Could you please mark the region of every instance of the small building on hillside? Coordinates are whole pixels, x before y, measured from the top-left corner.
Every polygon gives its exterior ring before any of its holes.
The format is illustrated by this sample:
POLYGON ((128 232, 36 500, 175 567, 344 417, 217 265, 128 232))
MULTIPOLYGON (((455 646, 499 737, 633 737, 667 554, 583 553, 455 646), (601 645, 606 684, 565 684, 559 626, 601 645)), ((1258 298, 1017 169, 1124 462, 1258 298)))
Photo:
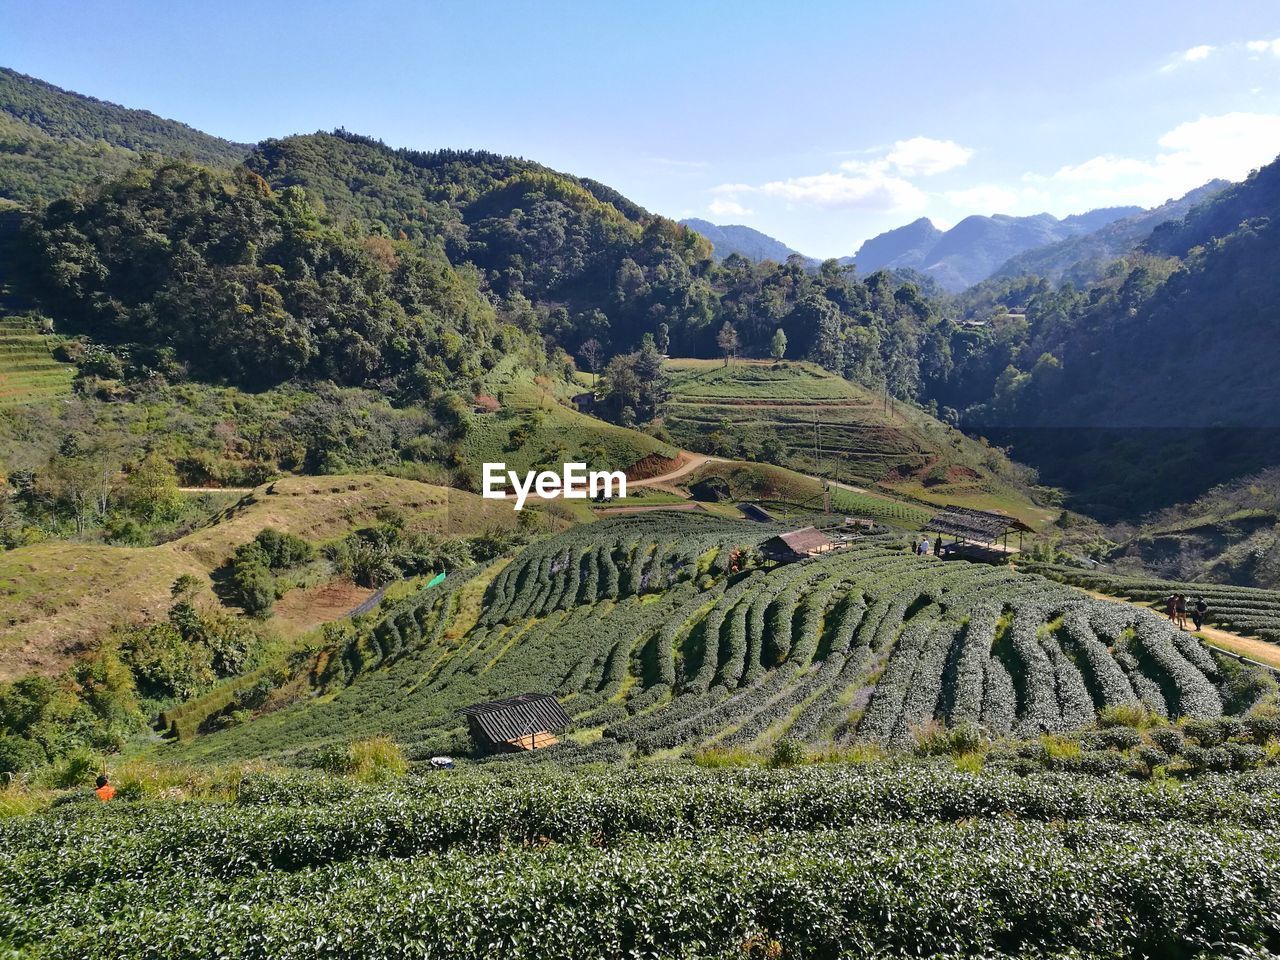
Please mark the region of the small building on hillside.
POLYGON ((761 554, 766 560, 782 563, 787 563, 835 550, 835 545, 823 532, 812 526, 803 528, 778 535, 767 540, 760 547, 761 554))
POLYGON ((1013 550, 1009 548, 1008 537, 1011 532, 1018 532, 1018 550, 1021 550, 1023 533, 1032 532, 1031 527, 1018 519, 1002 513, 950 506, 937 514, 923 527, 925 531, 938 533, 940 541, 944 535, 954 537, 954 543, 944 546, 943 557, 948 558, 979 560, 985 562, 1003 562, 1013 550))
POLYGON ((527 693, 495 701, 473 704, 459 711, 467 717, 470 735, 477 748, 486 752, 539 749, 559 742, 555 734, 562 732, 570 725, 570 719, 556 699, 548 694, 527 693))

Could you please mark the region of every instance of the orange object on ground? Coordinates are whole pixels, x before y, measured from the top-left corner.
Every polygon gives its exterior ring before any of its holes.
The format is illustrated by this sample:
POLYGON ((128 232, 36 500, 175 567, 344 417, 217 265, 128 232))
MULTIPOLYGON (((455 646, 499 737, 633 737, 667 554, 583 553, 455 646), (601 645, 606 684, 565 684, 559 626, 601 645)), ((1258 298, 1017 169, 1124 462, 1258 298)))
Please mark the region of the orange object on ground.
POLYGON ((100 801, 108 801, 114 798, 116 792, 114 786, 108 783, 96 789, 95 793, 100 801))

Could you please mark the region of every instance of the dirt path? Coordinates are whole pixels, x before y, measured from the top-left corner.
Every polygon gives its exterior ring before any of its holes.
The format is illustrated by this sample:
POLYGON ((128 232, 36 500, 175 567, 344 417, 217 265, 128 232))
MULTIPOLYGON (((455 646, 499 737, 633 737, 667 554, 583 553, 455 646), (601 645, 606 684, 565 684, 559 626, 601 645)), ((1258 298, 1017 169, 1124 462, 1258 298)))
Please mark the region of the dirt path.
MULTIPOLYGON (((1203 639, 1207 644, 1275 668, 1280 669, 1280 646, 1257 638, 1241 635, 1212 626, 1207 626, 1193 633, 1203 639)), ((1147 610, 1163 615, 1163 611, 1149 605, 1093 590, 1084 590, 1090 595, 1098 599, 1121 603, 1147 610)))
POLYGON ((671 504, 654 504, 650 505, 593 507, 591 512, 600 517, 640 513, 659 510, 698 511, 702 510, 701 504, 693 501, 671 504))
POLYGON ((709 462, 731 462, 726 459, 682 450, 679 456, 684 462, 672 471, 653 477, 628 482, 628 487, 662 487, 690 473, 709 462))
POLYGON ((253 492, 255 488, 249 487, 178 487, 179 492, 188 493, 232 493, 245 494, 253 492))

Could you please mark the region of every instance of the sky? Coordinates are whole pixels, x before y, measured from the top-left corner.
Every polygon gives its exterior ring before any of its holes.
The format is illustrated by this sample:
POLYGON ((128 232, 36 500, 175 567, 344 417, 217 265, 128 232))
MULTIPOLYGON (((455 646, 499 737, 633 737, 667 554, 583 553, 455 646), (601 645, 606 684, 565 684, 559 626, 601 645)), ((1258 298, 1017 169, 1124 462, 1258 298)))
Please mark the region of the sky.
POLYGON ((927 2, 652 0, 631 3, 548 0, 417 2, 221 0, 217 3, 0 0, 0 63, 71 90, 154 112, 241 143, 341 126, 406 148, 482 148, 524 157, 611 185, 655 213, 752 226, 811 256, 850 256, 865 239, 925 215, 944 229, 970 214, 1069 214, 1108 205, 1154 206, 1217 176, 1236 180, 1280 154, 1280 3, 1166 0, 927 2))

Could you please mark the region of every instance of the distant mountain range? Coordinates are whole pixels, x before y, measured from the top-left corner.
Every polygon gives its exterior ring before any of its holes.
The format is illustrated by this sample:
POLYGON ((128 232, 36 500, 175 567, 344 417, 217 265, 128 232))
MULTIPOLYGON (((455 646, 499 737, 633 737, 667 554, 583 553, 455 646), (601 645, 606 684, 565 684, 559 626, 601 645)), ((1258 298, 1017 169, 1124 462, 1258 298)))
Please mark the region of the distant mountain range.
POLYGON ((1023 252, 1094 232, 1113 222, 1142 213, 1140 207, 1115 207, 1095 210, 1061 219, 1046 213, 1023 217, 1003 215, 967 217, 944 233, 925 217, 866 241, 854 257, 860 273, 865 275, 879 269, 911 268, 933 277, 945 290, 958 291, 984 280, 1009 259, 1023 252))
POLYGON ((682 225, 692 228, 707 238, 714 247, 713 256, 719 262, 734 253, 754 262, 769 260, 781 263, 798 252, 779 241, 759 231, 744 225, 717 225, 702 219, 690 218, 679 221, 682 225))
MULTIPOLYGON (((1016 255, 997 268, 991 276, 1014 277, 1032 274, 1057 282, 1069 280, 1079 286, 1086 286, 1100 279, 1106 265, 1134 248, 1148 238, 1158 226, 1184 218, 1195 205, 1210 199, 1231 185, 1229 181, 1214 180, 1158 207, 1113 221, 1090 233, 1075 236, 1016 255)), ((1225 225, 1224 233, 1229 232, 1230 225, 1225 225)))

